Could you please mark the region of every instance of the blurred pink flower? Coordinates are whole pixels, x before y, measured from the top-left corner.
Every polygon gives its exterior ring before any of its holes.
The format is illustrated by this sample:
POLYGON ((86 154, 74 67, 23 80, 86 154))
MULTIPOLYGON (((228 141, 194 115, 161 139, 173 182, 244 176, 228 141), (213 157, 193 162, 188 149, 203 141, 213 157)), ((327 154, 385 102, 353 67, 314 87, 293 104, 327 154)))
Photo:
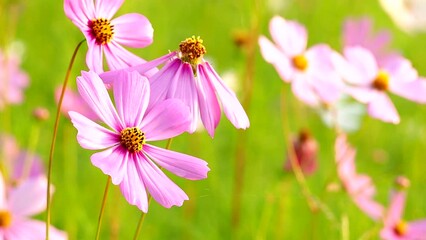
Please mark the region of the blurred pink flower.
POLYGON ((113 16, 121 6, 124 0, 65 0, 64 5, 65 14, 83 33, 87 39, 88 49, 86 57, 86 62, 90 70, 100 73, 104 71, 103 64, 103 53, 104 53, 110 70, 119 69, 143 63, 144 61, 121 46, 122 45, 137 48, 145 47, 151 44, 153 40, 153 29, 150 22, 145 16, 135 13, 127 14, 111 20, 113 16))
MULTIPOLYGON (((69 117, 68 112, 70 111, 74 111, 79 113, 85 116, 94 121, 100 120, 97 116, 79 94, 78 92, 75 92, 69 88, 66 88, 62 104, 61 111, 64 114, 68 117, 69 117)), ((59 99, 62 89, 62 87, 58 87, 55 92, 55 99, 58 104, 59 99)))
POLYGON ((78 131, 77 140, 83 148, 102 151, 91 155, 92 164, 99 168, 106 174, 111 176, 113 184, 119 185, 122 193, 129 203, 136 206, 144 212, 148 211, 147 190, 156 201, 168 208, 174 205, 181 206, 188 196, 160 170, 157 164, 175 174, 188 179, 195 180, 206 178, 209 170, 205 161, 191 156, 160 148, 145 142, 168 139, 176 136, 188 130, 190 119, 189 109, 181 101, 174 99, 169 99, 158 103, 149 110, 147 110, 150 97, 150 86, 148 80, 136 72, 122 71, 113 84, 113 93, 115 101, 115 109, 102 81, 95 72, 82 72, 82 76, 77 78, 77 83, 80 94, 98 116, 110 129, 96 123, 76 112, 70 112, 71 120, 78 131))
MULTIPOLYGON (((14 188, 9 189, 5 184, 2 174, 0 174, 0 239, 12 240, 19 239, 45 239, 45 234, 46 226, 44 222, 36 220, 28 218, 44 211, 46 204, 46 195, 47 181, 45 177, 41 176, 36 178, 28 179, 14 188)), ((50 227, 50 239, 55 240, 63 240, 67 239, 67 234, 53 227, 50 227)))
POLYGON ((401 190, 393 190, 391 197, 391 202, 388 210, 384 219, 384 226, 380 233, 381 238, 385 240, 426 240, 426 219, 411 222, 407 222, 402 219, 403 212, 405 207, 406 194, 405 190, 399 189, 401 190))
MULTIPOLYGON (((293 140, 293 144, 296 157, 299 165, 304 174, 309 175, 314 173, 317 168, 317 162, 318 146, 317 142, 311 135, 308 131, 302 130, 299 134, 298 138, 293 140)), ((284 169, 288 171, 292 171, 292 166, 291 161, 287 155, 287 160, 284 169)))
POLYGON ((402 57, 393 57, 386 60, 383 66, 379 67, 376 60, 371 52, 361 47, 347 47, 344 52, 345 59, 336 53, 333 57, 336 68, 340 73, 344 80, 351 84, 346 88, 346 92, 359 101, 367 104, 367 110, 370 116, 386 122, 390 122, 395 124, 399 123, 400 119, 395 107, 387 94, 388 91, 413 101, 420 103, 426 103, 426 85, 425 81, 418 78, 417 72, 412 66, 409 60, 402 57))
MULTIPOLYGON (((221 112, 219 101, 226 116, 236 128, 245 129, 249 127, 250 123, 248 117, 233 91, 227 86, 209 63, 202 57, 206 52, 203 42, 200 38, 191 37, 180 43, 180 50, 166 55, 147 63, 127 69, 126 71, 136 70, 141 74, 146 74, 147 71, 160 64, 166 62, 165 66, 153 76, 149 78, 151 85, 151 96, 149 109, 157 103, 166 99, 175 98, 182 100, 190 109, 191 123, 189 132, 193 133, 196 129, 200 114, 204 126, 211 137, 214 137, 214 132, 220 120, 221 112)), ((103 74, 100 76, 106 84, 110 83, 117 71, 103 74)))
POLYGON ((272 64, 276 69, 283 81, 292 83, 292 90, 296 96, 307 104, 315 107, 321 103, 330 103, 335 101, 340 97, 343 84, 332 63, 331 58, 333 51, 327 44, 318 44, 307 49, 307 34, 306 29, 302 25, 295 21, 286 20, 278 16, 274 16, 270 22, 270 33, 275 43, 273 43, 264 36, 260 36, 259 43, 262 55, 266 61, 272 64))
POLYGON ((19 55, 13 51, 2 51, 0 48, 0 111, 9 104, 20 104, 23 100, 23 90, 27 87, 29 83, 29 79, 27 74, 20 68, 21 60, 19 55))
POLYGON ((373 199, 376 192, 376 190, 370 177, 364 174, 359 174, 356 172, 355 161, 355 157, 356 151, 348 144, 346 135, 340 134, 336 140, 335 147, 335 151, 338 175, 345 189, 356 205, 365 213, 374 220, 379 220, 383 217, 384 211, 384 207, 373 199))

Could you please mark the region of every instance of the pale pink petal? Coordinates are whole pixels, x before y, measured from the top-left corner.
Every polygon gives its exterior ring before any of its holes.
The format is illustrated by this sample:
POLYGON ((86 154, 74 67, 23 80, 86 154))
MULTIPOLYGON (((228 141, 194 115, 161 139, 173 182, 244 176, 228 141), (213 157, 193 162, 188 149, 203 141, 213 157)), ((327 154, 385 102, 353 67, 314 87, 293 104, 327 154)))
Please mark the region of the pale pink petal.
POLYGON ((132 160, 129 155, 131 154, 125 149, 121 146, 117 146, 112 148, 107 149, 101 152, 96 153, 91 156, 91 160, 92 164, 102 170, 103 173, 109 175, 112 179, 112 183, 116 185, 120 184, 125 176, 127 170, 126 167, 126 162, 132 160))
POLYGON ((289 57, 283 54, 281 50, 280 50, 274 45, 266 38, 266 37, 262 36, 259 39, 259 44, 262 56, 263 56, 265 60, 273 65, 283 81, 286 82, 290 82, 292 79, 293 73, 294 71, 290 63, 289 58, 289 57))
POLYGON ((317 94, 309 83, 306 79, 308 76, 300 74, 298 74, 298 76, 294 79, 293 79, 291 87, 293 92, 295 96, 305 103, 311 106, 318 106, 320 102, 317 94))
POLYGON ((36 178, 28 179, 15 188, 10 191, 8 201, 9 209, 14 216, 31 216, 39 213, 43 211, 46 207, 46 199, 47 179, 43 176, 41 176, 36 178), (29 202, 28 200, 32 200, 29 202))
POLYGON ((390 91, 398 95, 415 102, 422 103, 426 103, 426 79, 420 78, 418 79, 410 82, 398 83, 394 82, 393 84, 390 84, 390 91))
POLYGON ((395 225, 402 219, 405 206, 406 196, 406 192, 402 190, 400 191, 395 191, 391 193, 391 201, 389 205, 388 210, 384 224, 387 226, 393 226, 395 225))
POLYGON ((271 36, 274 41, 283 51, 287 56, 294 56, 302 53, 306 49, 307 39, 307 34, 306 30, 304 26, 295 21, 290 21, 286 20, 279 16, 274 16, 270 22, 269 28, 271 36))
MULTIPOLYGON (((79 113, 94 121, 95 121, 99 120, 97 116, 90 108, 77 92, 75 92, 69 88, 66 88, 63 99, 62 103, 61 112, 65 114, 68 118, 69 117, 68 112, 70 111, 74 111, 79 113)), ((60 96, 62 89, 62 87, 58 87, 55 91, 55 99, 58 104, 60 96)))
POLYGON ((333 52, 331 59, 334 66, 336 70, 340 75, 344 81, 352 84, 356 84, 360 83, 365 82, 365 76, 359 71, 357 67, 351 64, 344 58, 339 53, 335 52, 334 54, 333 52))
POLYGON ((129 156, 131 157, 127 161, 123 161, 125 165, 125 173, 123 178, 120 184, 120 189, 122 193, 125 198, 131 205, 135 205, 142 211, 146 213, 148 212, 148 200, 144 182, 141 175, 138 170, 137 167, 138 162, 142 161, 146 161, 142 154, 134 154, 129 156))
POLYGON ((411 222, 408 223, 408 228, 407 237, 410 237, 414 239, 422 240, 426 240, 426 219, 421 219, 423 220, 419 220, 411 222))
POLYGON ((103 72, 103 56, 102 45, 97 44, 95 38, 89 39, 91 38, 87 38, 88 50, 86 56, 86 63, 89 69, 99 74, 103 72))
POLYGON ((388 58, 383 68, 386 72, 388 72, 391 78, 390 81, 391 88, 393 83, 408 83, 414 81, 418 78, 418 74, 417 72, 413 67, 410 61, 399 55, 396 55, 391 58, 388 58))
POLYGON ((366 214, 371 218, 377 221, 383 218, 384 212, 385 212, 385 208, 379 203, 370 198, 362 197, 358 197, 354 199, 355 204, 366 214))
POLYGON ((82 30, 84 30, 88 29, 88 21, 93 19, 96 18, 95 15, 93 0, 65 0, 64 3, 64 10, 67 17, 78 27, 82 30))
POLYGON ((205 80, 210 82, 213 85, 220 100, 221 101, 223 110, 226 116, 235 127, 241 129, 245 129, 249 127, 250 123, 247 115, 244 109, 233 91, 229 88, 224 83, 219 76, 208 62, 204 62, 206 63, 199 65, 200 69, 203 67, 207 77, 205 80))
POLYGON ((362 78, 357 78, 351 79, 358 82, 351 82, 354 84, 361 85, 365 85, 373 82, 377 74, 378 70, 378 66, 374 56, 368 50, 361 47, 349 47, 344 49, 344 55, 347 61, 356 68, 361 77, 362 78))
MULTIPOLYGON (((26 220, 19 220, 14 222, 14 224, 9 227, 4 233, 5 240, 31 240, 29 239, 40 240, 45 239, 46 235, 46 225, 43 221, 24 219, 26 220)), ((51 226, 49 228, 49 239, 54 240, 64 240, 68 239, 67 235, 66 233, 55 228, 51 226)))
POLYGON ((139 175, 142 178, 145 185, 149 192, 156 201, 164 207, 169 208, 175 205, 177 206, 181 206, 184 200, 188 200, 188 196, 172 181, 154 164, 150 160, 146 159, 143 155, 141 155, 144 159, 137 162, 136 164, 138 169, 139 175))
POLYGON ((348 86, 344 88, 344 92, 356 99, 358 101, 362 103, 367 103, 371 101, 376 97, 376 93, 377 91, 371 88, 363 87, 354 87, 348 86))
POLYGON ((98 18, 101 17, 110 20, 113 16, 118 10, 121 6, 124 1, 125 0, 96 0, 95 9, 96 15, 98 18))
POLYGON ((5 209, 6 207, 6 191, 4 179, 2 172, 0 170, 0 209, 5 209))
POLYGON ((210 170, 207 166, 207 162, 195 157, 180 153, 156 147, 155 146, 146 144, 143 149, 147 156, 160 166, 164 168, 178 176, 188 179, 192 180, 196 180, 203 179, 207 177, 207 172, 210 170))
POLYGON ((13 167, 13 170, 10 176, 11 179, 21 179, 25 177, 31 178, 35 178, 44 175, 44 168, 43 163, 41 159, 38 155, 25 151, 21 151, 18 157, 15 161, 15 163, 13 167), (24 176, 24 169, 29 172, 25 172, 26 176, 24 176), (29 167, 29 169, 25 168, 29 167))
POLYGON ((126 14, 112 20, 111 23, 114 27, 114 40, 120 44, 127 46, 136 48, 140 48, 145 47, 151 44, 153 40, 153 29, 151 24, 148 19, 144 16, 140 14, 134 13, 126 14))
POLYGON ((353 19, 349 19, 344 22, 343 33, 344 46, 363 46, 364 43, 371 30, 371 26, 372 24, 369 18, 363 18, 358 20, 353 19))
POLYGON ((76 112, 69 112, 70 117, 73 124, 78 131, 77 138, 78 142, 83 148, 93 150, 99 150, 111 147, 119 143, 119 135, 107 129, 95 122, 76 112))
POLYGON ((125 127, 118 115, 112 103, 108 93, 102 81, 96 73, 92 72, 86 72, 82 71, 82 76, 77 77, 77 84, 79 92, 82 97, 87 103, 93 111, 97 114, 100 119, 113 129, 119 131, 125 127))
POLYGON ((136 72, 132 72, 122 71, 113 84, 114 99, 116 104, 116 108, 118 113, 120 117, 124 122, 125 125, 129 127, 136 126, 140 126, 144 115, 148 105, 150 97, 150 87, 147 78, 142 76, 136 72))
POLYGON ((109 43, 105 45, 104 51, 106 60, 107 60, 108 66, 110 70, 116 70, 130 67, 145 63, 146 61, 135 55, 124 48, 114 40, 109 43))
POLYGON ((162 102, 161 102, 151 109, 145 116, 139 128, 145 133, 146 141, 153 141, 162 140, 174 137, 188 130, 191 120, 190 115, 189 108, 183 104, 181 100, 175 99, 168 99, 162 102))
POLYGON ((367 107, 368 113, 371 117, 379 119, 385 122, 389 122, 394 124, 398 124, 400 121, 400 119, 396 109, 389 97, 384 93, 380 92, 378 92, 368 105, 367 107))

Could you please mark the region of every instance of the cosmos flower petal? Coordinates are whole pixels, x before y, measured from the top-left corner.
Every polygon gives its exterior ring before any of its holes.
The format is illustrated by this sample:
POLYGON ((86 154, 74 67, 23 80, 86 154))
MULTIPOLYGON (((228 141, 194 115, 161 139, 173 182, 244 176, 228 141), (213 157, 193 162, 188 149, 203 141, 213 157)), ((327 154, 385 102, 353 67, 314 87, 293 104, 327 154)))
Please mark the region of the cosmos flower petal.
MULTIPOLYGON (((4 238, 7 239, 19 240, 38 239, 45 239, 46 233, 46 223, 41 221, 25 219, 26 220, 18 220, 13 223, 4 233, 4 238)), ((68 238, 66 233, 55 228, 51 226, 49 228, 49 239, 54 240, 64 240, 68 239, 68 238)))
POLYGON ((123 4, 124 0, 96 0, 95 11, 96 9, 96 15, 100 17, 105 18, 109 20, 111 19, 121 6, 123 4))
POLYGON ((103 53, 102 49, 103 45, 100 45, 96 43, 96 39, 94 38, 88 38, 87 41, 88 46, 88 50, 86 56, 86 63, 89 69, 97 73, 102 73, 103 71, 103 53))
POLYGON ((77 77, 77 84, 79 92, 82 97, 90 107, 98 116, 98 117, 110 127, 115 130, 124 128, 122 123, 112 103, 108 93, 102 81, 98 75, 94 71, 86 72, 82 71, 82 76, 77 77))
POLYGON ((175 205, 177 206, 181 206, 184 200, 189 200, 188 196, 172 181, 154 164, 148 159, 141 155, 144 159, 137 162, 138 172, 139 170, 139 176, 142 177, 144 183, 149 192, 156 201, 164 207, 169 208, 175 205))
POLYGON ((272 38, 279 48, 281 48, 286 55, 290 57, 300 54, 306 49, 307 41, 307 34, 306 30, 304 26, 295 21, 290 21, 286 20, 279 16, 276 16, 271 19, 269 27, 270 32, 272 38))
POLYGON ((262 36, 259 39, 259 44, 262 56, 263 56, 265 60, 273 65, 283 81, 286 82, 290 82, 293 70, 291 66, 290 62, 286 56, 270 41, 266 38, 266 37, 262 36))
POLYGON ((406 196, 406 192, 404 191, 393 191, 391 195, 391 202, 390 202, 387 214, 385 221, 385 225, 390 226, 396 225, 402 218, 404 209, 405 207, 406 196))
POLYGON ((94 154, 91 156, 91 160, 92 164, 102 170, 103 173, 111 176, 112 182, 113 184, 117 185, 121 183, 126 173, 126 162, 131 160, 129 156, 129 152, 125 150, 122 146, 117 146, 94 154))
POLYGON ((180 153, 156 147, 152 145, 146 144, 143 149, 149 158, 162 167, 180 177, 192 180, 196 180, 203 179, 207 177, 207 172, 210 170, 207 166, 207 162, 195 157, 180 153))
POLYGON ((36 178, 28 179, 22 183, 16 188, 12 189, 9 194, 8 203, 10 211, 16 216, 26 217, 34 215, 39 213, 43 211, 46 207, 46 199, 47 179, 43 176, 41 176, 36 178), (31 204, 27 201, 31 198, 31 204))
POLYGON ((116 108, 118 113, 120 117, 124 122, 125 126, 140 126, 144 115, 148 105, 150 97, 150 86, 147 78, 142 76, 138 73, 136 71, 132 72, 122 71, 121 73, 113 84, 114 88, 113 87, 114 99, 116 104, 116 108))
POLYGON ((153 42, 153 29, 151 24, 148 19, 144 16, 140 14, 134 13, 123 15, 112 20, 111 23, 114 27, 114 40, 120 44, 127 46, 136 48, 140 48, 145 47, 149 45, 153 42))
POLYGON ((93 0, 65 0, 64 3, 64 10, 66 15, 79 29, 84 30, 88 29, 87 25, 88 21, 95 18, 95 14, 93 0))
POLYGON ((0 170, 0 209, 2 209, 6 208, 6 191, 4 179, 2 172, 0 170))
POLYGON ((204 69, 198 65, 197 70, 200 81, 196 81, 197 92, 201 118, 204 126, 211 137, 213 138, 215 130, 220 120, 221 114, 221 110, 213 87, 211 81, 207 80, 208 76, 204 69))
POLYGON ((377 74, 378 70, 378 66, 375 58, 370 51, 361 47, 348 47, 344 49, 344 55, 348 62, 357 69, 358 73, 363 77, 357 78, 353 78, 353 80, 358 82, 350 82, 358 85, 365 85, 371 83, 375 78, 377 74))
MULTIPOLYGON (((241 129, 245 129, 249 127, 250 123, 248 117, 241 104, 237 98, 234 92, 226 86, 219 76, 207 61, 205 63, 199 66, 205 72, 207 77, 204 81, 209 81, 213 85, 220 100, 221 101, 223 110, 226 116, 235 127, 241 129)), ((203 81, 202 79, 199 80, 203 81)))
POLYGON ((307 104, 311 106, 317 106, 319 103, 319 99, 317 94, 305 78, 307 77, 305 76, 300 75, 292 81, 292 90, 296 97, 297 97, 302 101, 307 104))
POLYGON ((144 63, 145 61, 136 55, 130 52, 126 49, 124 48, 115 41, 111 41, 109 44, 105 45, 104 50, 105 56, 110 70, 116 70, 126 68, 144 63))
POLYGON ((376 90, 369 88, 367 88, 357 87, 348 86, 344 88, 344 91, 349 95, 356 99, 358 101, 362 103, 367 103, 371 101, 376 95, 376 90))
POLYGON ((408 223, 408 231, 407 235, 408 235, 414 239, 423 239, 420 237, 425 237, 426 235, 426 219, 422 219, 422 220, 413 221, 408 223))
POLYGON ((142 161, 147 161, 143 158, 139 158, 139 154, 133 154, 128 160, 124 162, 125 166, 125 173, 123 179, 120 184, 120 189, 122 193, 125 198, 131 205, 135 205, 142 211, 146 213, 148 212, 148 200, 144 182, 140 173, 137 168, 137 162, 142 161))
POLYGON ((368 113, 371 117, 379 119, 385 122, 389 122, 394 124, 398 124, 400 121, 400 119, 396 109, 389 97, 384 93, 376 93, 376 95, 368 105, 367 108, 368 113))
POLYGON ((338 53, 334 52, 331 57, 332 62, 336 70, 344 80, 345 81, 352 84, 357 84, 365 82, 364 75, 357 67, 351 64, 342 56, 338 53))
POLYGON ((69 114, 72 122, 76 129, 78 130, 77 139, 79 143, 82 147, 86 149, 97 150, 108 148, 112 146, 117 144, 118 135, 115 133, 107 129, 95 122, 76 112, 71 111, 69 114))
POLYGON ((422 103, 426 103, 426 79, 419 78, 419 79, 413 81, 400 83, 399 81, 398 83, 394 82, 390 87, 392 92, 398 95, 415 102, 422 103))
POLYGON ((145 116, 140 127, 141 131, 145 132, 146 141, 153 141, 162 140, 174 137, 188 130, 191 120, 190 115, 189 108, 183 104, 181 100, 175 99, 168 99, 156 105, 156 107, 150 110, 145 116))
POLYGON ((362 196, 360 197, 354 198, 354 201, 357 206, 366 214, 372 219, 377 221, 381 219, 382 218, 385 211, 385 208, 380 204, 372 199, 372 198, 362 196))

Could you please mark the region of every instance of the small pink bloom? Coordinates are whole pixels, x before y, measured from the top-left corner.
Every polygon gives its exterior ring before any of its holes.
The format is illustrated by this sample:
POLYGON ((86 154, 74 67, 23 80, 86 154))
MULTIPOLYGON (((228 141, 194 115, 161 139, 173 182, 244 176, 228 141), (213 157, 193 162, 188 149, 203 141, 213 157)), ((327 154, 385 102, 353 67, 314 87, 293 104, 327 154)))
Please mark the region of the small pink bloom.
POLYGON ((364 174, 359 174, 356 172, 355 161, 355 157, 356 151, 348 144, 346 135, 342 134, 336 139, 335 148, 336 159, 338 175, 345 189, 356 205, 365 213, 374 220, 378 220, 383 217, 384 207, 373 199, 376 192, 375 187, 370 177, 364 174))
POLYGON ((65 14, 83 33, 87 39, 88 49, 86 57, 86 62, 90 70, 100 73, 104 71, 103 64, 103 55, 104 53, 110 70, 119 69, 143 63, 144 61, 121 46, 122 45, 137 48, 145 47, 151 44, 153 40, 153 29, 151 24, 145 16, 134 13, 128 14, 112 19, 113 16, 125 0, 65 0, 64 5, 65 14))
POLYGON ((147 143, 150 142, 172 138, 188 130, 190 119, 189 109, 180 100, 170 99, 159 102, 147 110, 150 97, 150 86, 148 80, 136 72, 121 71, 113 85, 113 93, 115 102, 114 106, 102 81, 95 72, 82 72, 82 76, 77 78, 78 89, 82 97, 108 128, 101 125, 76 112, 70 112, 71 120, 78 131, 77 140, 83 148, 94 150, 102 150, 91 156, 92 164, 99 168, 106 174, 111 176, 113 184, 119 185, 122 193, 129 203, 136 206, 144 212, 148 212, 148 204, 147 191, 163 206, 168 208, 174 205, 181 206, 188 197, 182 190, 165 175, 157 165, 179 176, 192 180, 205 179, 209 170, 205 161, 191 156, 160 148, 147 143))
POLYGON ((315 107, 321 103, 330 103, 336 101, 341 95, 342 82, 339 76, 336 72, 332 63, 331 58, 333 51, 328 45, 322 44, 318 44, 307 49, 307 34, 306 29, 302 25, 295 21, 289 21, 275 15, 270 22, 270 32, 275 44, 262 35, 259 39, 259 43, 262 55, 266 61, 272 64, 276 69, 283 81, 292 83, 292 90, 296 96, 307 104, 315 107))
POLYGON ((392 192, 391 198, 391 202, 386 214, 384 221, 384 226, 380 233, 381 238, 385 240, 426 240, 426 219, 419 220, 411 222, 407 222, 402 219, 402 217, 405 205, 406 195, 406 190, 399 189, 392 192))
MULTIPOLYGON (((68 117, 69 117, 68 112, 70 111, 74 111, 79 113, 85 116, 94 121, 100 120, 97 116, 79 94, 78 92, 75 92, 69 88, 66 88, 62 104, 61 111, 63 113, 68 117)), ((62 87, 58 87, 55 92, 55 98, 56 102, 58 102, 62 89, 62 87)))
MULTIPOLYGON (((304 174, 309 175, 313 174, 317 168, 317 164, 318 146, 317 141, 312 137, 308 131, 305 130, 300 132, 298 138, 293 140, 293 144, 297 162, 304 174)), ((292 166, 291 161, 287 155, 287 160, 284 168, 288 171, 292 171, 292 166)))
POLYGON ((351 85, 346 88, 347 93, 362 103, 366 103, 369 115, 380 120, 397 124, 400 120, 399 116, 391 100, 387 94, 388 91, 413 101, 420 103, 426 103, 426 85, 424 81, 418 78, 416 70, 412 66, 410 62, 402 57, 395 56, 386 60, 383 66, 379 67, 376 60, 371 52, 361 47, 347 47, 344 52, 345 59, 336 53, 333 58, 334 62, 343 79, 351 85))
MULTIPOLYGON (((46 226, 44 222, 37 220, 30 219, 31 216, 41 213, 46 208, 46 195, 47 181, 45 177, 41 176, 36 178, 28 179, 20 184, 15 188, 10 189, 5 186, 2 174, 0 174, 0 239, 12 240, 17 239, 45 239, 45 234, 46 226)), ((63 240, 67 239, 67 234, 53 227, 50 227, 50 239, 55 240, 63 240)))

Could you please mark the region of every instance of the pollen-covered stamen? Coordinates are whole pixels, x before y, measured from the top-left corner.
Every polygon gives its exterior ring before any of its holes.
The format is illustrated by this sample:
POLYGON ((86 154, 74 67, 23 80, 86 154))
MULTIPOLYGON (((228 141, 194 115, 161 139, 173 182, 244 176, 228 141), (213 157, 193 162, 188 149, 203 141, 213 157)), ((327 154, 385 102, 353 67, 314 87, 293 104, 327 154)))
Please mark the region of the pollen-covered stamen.
POLYGON ((1 210, 0 211, 0 228, 4 228, 10 226, 10 225, 12 221, 12 217, 9 211, 1 210))
POLYGON ((123 129, 120 133, 121 134, 120 138, 120 142, 122 145, 124 147, 133 153, 136 153, 141 151, 143 146, 145 143, 145 133, 140 130, 139 128, 135 127, 130 127, 132 128, 127 128, 123 129))
POLYGON ((389 75, 387 72, 380 70, 377 75, 372 84, 373 88, 378 89, 376 90, 384 91, 388 90, 389 86, 389 75))
POLYGON ((203 40, 198 36, 196 39, 195 36, 190 37, 192 38, 188 38, 181 42, 179 46, 181 60, 188 63, 192 65, 193 69, 197 67, 196 66, 200 61, 203 56, 206 52, 206 50, 203 44, 203 40))
POLYGON ((308 66, 308 61, 304 55, 296 55, 296 56, 292 58, 292 63, 295 68, 299 70, 304 71, 308 66))
POLYGON ((403 236, 407 233, 408 229, 408 225, 407 224, 404 220, 400 220, 394 227, 394 230, 395 234, 399 236, 403 236))
POLYGON ((111 24, 109 20, 102 18, 98 18, 100 19, 96 19, 89 21, 89 27, 91 28, 91 32, 92 36, 96 39, 96 43, 99 44, 106 44, 110 42, 114 33, 114 26, 112 25, 111 24))

